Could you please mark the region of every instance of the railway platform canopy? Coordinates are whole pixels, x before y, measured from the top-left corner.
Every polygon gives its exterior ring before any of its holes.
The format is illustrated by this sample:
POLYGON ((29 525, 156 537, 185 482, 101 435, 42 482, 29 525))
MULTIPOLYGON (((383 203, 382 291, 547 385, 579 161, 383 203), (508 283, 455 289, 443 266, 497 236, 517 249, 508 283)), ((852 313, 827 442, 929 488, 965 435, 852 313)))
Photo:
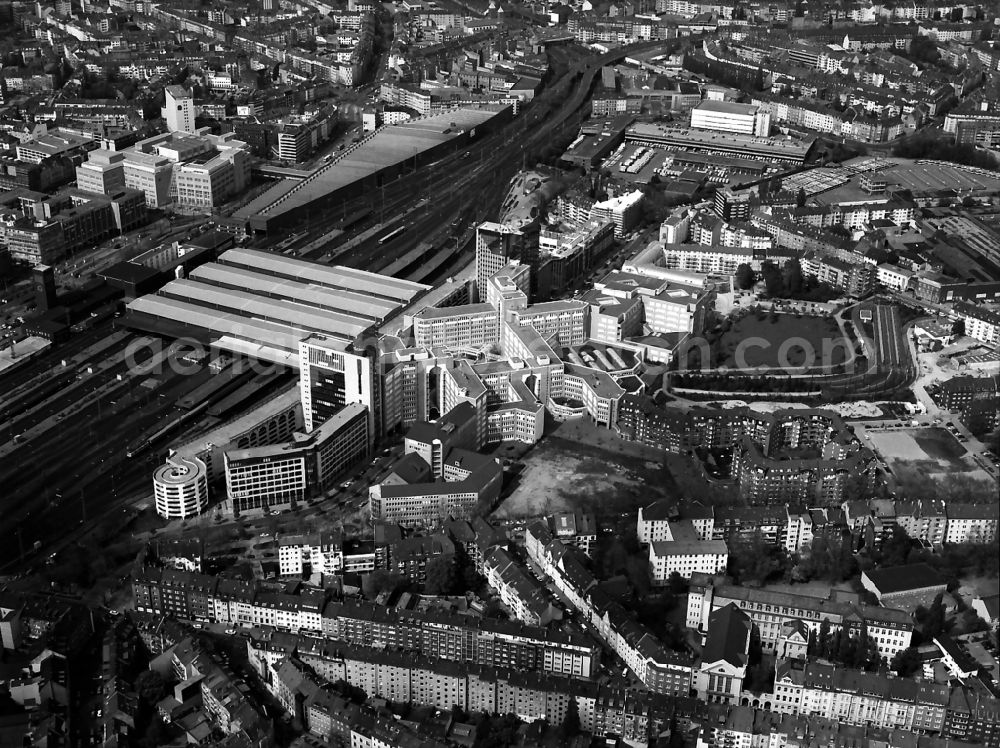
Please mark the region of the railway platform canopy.
POLYGON ((311 211, 322 212, 348 195, 355 197, 374 187, 381 181, 444 155, 448 148, 477 138, 511 116, 511 106, 492 104, 477 108, 465 107, 383 127, 338 155, 333 161, 320 167, 304 179, 284 179, 234 213, 234 219, 259 231, 267 231, 276 226, 287 226, 311 211))
POLYGON ((299 366, 299 341, 318 333, 345 351, 428 290, 429 286, 356 269, 321 264, 261 251, 236 249, 222 253, 217 263, 205 264, 187 278, 169 282, 157 293, 137 298, 129 303, 125 323, 131 327, 167 337, 195 339, 214 348, 294 368, 299 366))

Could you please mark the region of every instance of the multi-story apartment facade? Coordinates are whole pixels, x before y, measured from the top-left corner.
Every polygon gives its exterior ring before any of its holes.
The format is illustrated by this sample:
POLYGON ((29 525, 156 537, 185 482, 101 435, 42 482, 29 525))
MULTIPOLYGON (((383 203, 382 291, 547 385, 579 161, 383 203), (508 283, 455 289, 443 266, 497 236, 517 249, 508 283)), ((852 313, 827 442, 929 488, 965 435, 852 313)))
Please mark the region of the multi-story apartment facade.
POLYGON ((713 611, 733 603, 750 616, 758 630, 762 647, 766 651, 778 651, 784 624, 800 621, 813 632, 818 631, 824 620, 829 621, 832 630, 845 629, 855 636, 864 628, 875 643, 881 656, 889 660, 912 643, 913 623, 908 614, 898 610, 871 606, 860 606, 811 596, 767 591, 721 583, 707 575, 695 575, 691 581, 688 597, 686 624, 689 628, 704 630, 713 611))

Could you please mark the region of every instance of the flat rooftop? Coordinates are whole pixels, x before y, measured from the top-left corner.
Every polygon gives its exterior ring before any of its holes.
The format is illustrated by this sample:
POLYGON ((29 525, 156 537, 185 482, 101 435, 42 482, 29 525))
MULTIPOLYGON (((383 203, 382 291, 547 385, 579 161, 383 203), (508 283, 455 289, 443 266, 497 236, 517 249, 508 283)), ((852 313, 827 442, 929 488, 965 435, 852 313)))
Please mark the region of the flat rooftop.
POLYGON ((212 345, 224 350, 298 368, 298 342, 312 335, 322 335, 333 347, 347 350, 355 340, 428 290, 428 286, 343 267, 331 267, 256 250, 228 250, 218 259, 223 264, 209 263, 198 268, 189 278, 170 281, 155 295, 140 297, 129 304, 128 325, 167 336, 204 335, 212 345))
POLYGON ((700 111, 719 112, 717 113, 748 115, 755 113, 760 107, 750 104, 705 99, 694 108, 700 111))
MULTIPOLYGON (((298 369, 298 343, 310 335, 311 331, 285 324, 251 319, 233 313, 216 310, 191 302, 159 296, 143 296, 128 303, 129 314, 126 323, 140 329, 156 329, 168 335, 171 329, 194 328, 202 330, 211 336, 213 346, 298 369)), ((345 351, 349 344, 344 340, 343 345, 345 351)))
POLYGON ((372 325, 370 321, 356 316, 315 308, 309 305, 261 296, 250 292, 218 287, 192 279, 179 279, 167 283, 159 292, 161 296, 199 304, 208 308, 233 312, 243 317, 279 323, 348 339, 354 339, 372 325))
POLYGON ((764 137, 672 127, 650 123, 636 123, 629 128, 626 134, 626 140, 632 142, 647 142, 656 145, 697 150, 717 151, 725 153, 746 153, 748 158, 761 155, 768 155, 790 160, 803 161, 815 140, 784 139, 777 137, 764 137))

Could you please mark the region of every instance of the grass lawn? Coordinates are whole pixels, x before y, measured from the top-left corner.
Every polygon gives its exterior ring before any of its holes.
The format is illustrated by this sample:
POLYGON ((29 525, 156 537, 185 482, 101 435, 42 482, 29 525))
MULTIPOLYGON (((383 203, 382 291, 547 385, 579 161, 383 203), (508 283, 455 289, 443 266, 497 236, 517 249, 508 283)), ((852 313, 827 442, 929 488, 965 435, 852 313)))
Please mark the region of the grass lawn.
POLYGON ((716 364, 732 368, 759 367, 833 366, 845 362, 851 349, 849 342, 843 338, 833 317, 799 316, 791 314, 759 315, 749 314, 736 321, 713 345, 716 364))

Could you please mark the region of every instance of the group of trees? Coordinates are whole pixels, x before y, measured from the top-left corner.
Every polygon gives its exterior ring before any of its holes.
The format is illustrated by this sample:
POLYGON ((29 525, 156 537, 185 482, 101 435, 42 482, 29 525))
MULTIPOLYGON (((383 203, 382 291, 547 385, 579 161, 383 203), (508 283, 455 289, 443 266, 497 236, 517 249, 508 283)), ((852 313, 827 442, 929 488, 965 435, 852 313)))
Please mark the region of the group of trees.
POLYGON ((931 642, 935 637, 947 632, 950 626, 943 600, 943 594, 939 593, 934 599, 931 605, 927 607, 920 605, 914 610, 913 617, 917 624, 917 629, 923 642, 931 642))
POLYGON ((950 138, 941 138, 931 132, 926 132, 902 141, 893 148, 893 155, 906 158, 940 160, 987 169, 996 170, 998 166, 996 158, 987 151, 978 149, 973 144, 957 144, 950 138))
MULTIPOLYGON (((425 579, 422 592, 429 595, 448 595, 481 590, 484 580, 460 547, 456 554, 435 556, 428 560, 425 567, 425 579)), ((412 582, 401 573, 380 569, 365 575, 362 581, 362 591, 366 597, 373 599, 383 592, 391 594, 409 587, 412 582)))
POLYGON ((876 671, 885 664, 883 659, 879 654, 877 644, 868 634, 867 629, 864 625, 856 636, 844 628, 839 628, 835 631, 831 631, 832 627, 828 619, 824 619, 818 632, 810 631, 809 641, 807 645, 808 656, 822 658, 847 667, 872 671, 876 671))
POLYGON ((835 583, 851 579, 857 574, 858 566, 853 550, 853 537, 849 530, 844 529, 840 535, 829 538, 822 535, 815 536, 811 543, 800 553, 798 561, 791 569, 791 580, 797 582, 804 582, 817 579, 835 583))
POLYGON ((770 581, 784 577, 789 567, 789 558, 783 547, 767 541, 760 532, 756 532, 748 538, 739 538, 729 541, 730 550, 728 572, 740 585, 749 582, 763 585, 770 581))
POLYGON ((755 69, 727 63, 723 60, 712 60, 698 50, 685 54, 683 65, 684 69, 707 78, 717 83, 729 86, 743 90, 760 91, 764 89, 764 80, 763 71, 759 67, 755 69))
POLYGON ((721 392, 791 393, 800 392, 813 392, 821 389, 823 381, 814 381, 809 377, 801 377, 735 376, 725 373, 674 373, 670 374, 670 383, 671 387, 709 390, 721 392))
POLYGON ((772 298, 788 298, 822 302, 838 297, 838 292, 827 283, 821 282, 814 276, 807 276, 803 274, 800 262, 797 258, 790 258, 779 268, 777 264, 767 260, 761 265, 760 279, 764 282, 766 295, 772 298))
POLYGON ((435 557, 428 561, 425 567, 426 578, 423 587, 423 593, 430 595, 441 595, 462 594, 467 591, 480 592, 485 584, 485 580, 477 571, 474 564, 461 546, 456 546, 456 553, 452 555, 443 555, 435 557))

